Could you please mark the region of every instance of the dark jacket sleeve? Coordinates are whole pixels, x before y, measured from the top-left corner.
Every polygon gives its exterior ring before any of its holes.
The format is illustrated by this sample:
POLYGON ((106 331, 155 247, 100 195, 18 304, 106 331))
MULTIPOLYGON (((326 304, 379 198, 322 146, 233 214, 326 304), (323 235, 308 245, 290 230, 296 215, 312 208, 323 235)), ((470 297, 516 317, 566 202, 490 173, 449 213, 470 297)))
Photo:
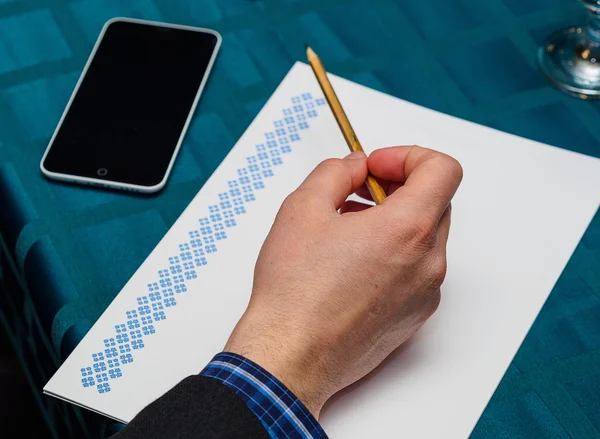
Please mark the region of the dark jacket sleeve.
POLYGON ((185 379, 167 393, 140 412, 123 430, 113 437, 113 439, 236 439, 271 439, 259 420, 240 398, 236 396, 233 390, 214 378, 199 376, 193 376, 185 379))

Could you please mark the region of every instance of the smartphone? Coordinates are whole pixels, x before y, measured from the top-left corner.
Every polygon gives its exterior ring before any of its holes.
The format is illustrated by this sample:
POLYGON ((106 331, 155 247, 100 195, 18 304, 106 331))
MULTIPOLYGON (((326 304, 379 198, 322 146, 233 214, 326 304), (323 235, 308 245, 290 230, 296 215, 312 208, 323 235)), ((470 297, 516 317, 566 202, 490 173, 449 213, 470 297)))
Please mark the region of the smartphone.
POLYGON ((210 71, 221 43, 220 35, 212 30, 126 18, 113 18, 105 24, 42 159, 40 166, 42 173, 52 179, 148 193, 159 191, 165 184, 210 71))

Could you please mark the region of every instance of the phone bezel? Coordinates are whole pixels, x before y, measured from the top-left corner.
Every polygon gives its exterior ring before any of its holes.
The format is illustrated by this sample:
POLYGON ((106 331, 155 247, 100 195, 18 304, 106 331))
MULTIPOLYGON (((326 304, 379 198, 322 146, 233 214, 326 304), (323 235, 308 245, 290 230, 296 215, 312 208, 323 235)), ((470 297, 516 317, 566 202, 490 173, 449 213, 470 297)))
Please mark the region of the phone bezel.
POLYGON ((146 193, 153 193, 159 191, 164 187, 169 176, 176 158, 209 75, 211 71, 222 41, 221 35, 217 32, 210 29, 151 21, 124 17, 116 17, 107 21, 104 25, 83 70, 65 108, 40 162, 40 170, 46 177, 56 180, 98 186, 107 188, 146 193), (100 179, 50 171, 43 166, 47 156, 67 114, 100 44, 109 26, 117 22, 132 23, 185 30, 210 34, 215 36, 217 40, 206 70, 196 94, 193 102, 166 171, 162 179, 158 184, 150 186, 138 185, 107 179, 100 179))

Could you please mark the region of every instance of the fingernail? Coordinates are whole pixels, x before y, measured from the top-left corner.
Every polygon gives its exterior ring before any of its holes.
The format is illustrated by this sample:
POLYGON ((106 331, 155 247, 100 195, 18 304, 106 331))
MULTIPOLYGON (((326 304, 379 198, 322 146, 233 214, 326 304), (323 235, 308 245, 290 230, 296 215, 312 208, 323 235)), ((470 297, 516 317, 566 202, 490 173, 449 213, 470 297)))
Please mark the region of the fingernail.
POLYGON ((364 159, 366 156, 364 152, 360 151, 355 151, 351 153, 344 157, 344 159, 364 159))

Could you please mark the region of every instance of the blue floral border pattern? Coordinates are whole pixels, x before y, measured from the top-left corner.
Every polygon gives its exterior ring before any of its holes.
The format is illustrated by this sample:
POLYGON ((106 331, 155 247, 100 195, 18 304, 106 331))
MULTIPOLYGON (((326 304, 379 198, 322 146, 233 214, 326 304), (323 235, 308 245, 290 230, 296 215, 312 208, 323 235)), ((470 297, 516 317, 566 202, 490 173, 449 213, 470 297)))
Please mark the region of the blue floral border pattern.
POLYGON ((200 217, 196 228, 188 232, 187 242, 179 244, 179 253, 168 257, 164 268, 158 270, 155 280, 147 284, 147 295, 141 295, 124 316, 124 322, 114 326, 114 333, 103 340, 103 346, 91 356, 92 365, 81 367, 81 385, 85 388, 94 388, 102 395, 111 391, 111 380, 122 377, 130 363, 134 361, 136 352, 144 348, 149 337, 156 333, 163 321, 168 320, 169 310, 177 305, 180 297, 188 291, 188 282, 198 277, 197 271, 209 263, 210 255, 218 251, 219 242, 228 238, 227 230, 237 226, 237 221, 246 211, 245 205, 254 201, 258 193, 275 173, 277 167, 283 163, 284 157, 292 151, 292 145, 301 139, 301 131, 309 128, 309 120, 318 116, 317 107, 327 104, 322 97, 315 99, 309 92, 291 98, 291 107, 282 109, 282 119, 273 121, 273 131, 266 132, 264 143, 256 144, 256 154, 246 158, 247 166, 237 170, 237 176, 228 182, 227 190, 218 194, 218 201, 209 207, 206 216, 200 217))

